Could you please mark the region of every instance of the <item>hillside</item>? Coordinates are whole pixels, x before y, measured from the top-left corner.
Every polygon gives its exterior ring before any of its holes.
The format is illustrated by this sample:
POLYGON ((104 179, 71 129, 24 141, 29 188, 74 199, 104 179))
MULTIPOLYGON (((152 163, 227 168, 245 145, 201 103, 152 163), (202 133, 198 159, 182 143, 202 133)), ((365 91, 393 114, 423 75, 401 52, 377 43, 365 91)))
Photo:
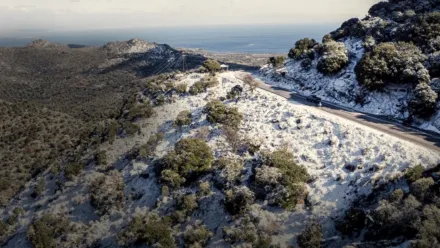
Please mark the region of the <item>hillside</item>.
POLYGON ((411 122, 415 125, 425 129, 440 132, 440 122, 439 103, 440 83, 438 71, 438 37, 440 30, 440 20, 439 3, 435 1, 417 1, 405 0, 378 3, 371 8, 368 16, 361 20, 354 18, 343 23, 340 28, 323 37, 322 43, 306 38, 297 42, 288 54, 289 58, 284 65, 277 67, 269 65, 261 69, 261 76, 274 84, 303 93, 318 95, 324 99, 359 111, 381 115, 411 122))
MULTIPOLYGON (((155 115, 148 118, 138 118, 134 123, 140 127, 138 134, 126 138, 120 137, 111 142, 106 141, 98 148, 101 155, 67 180, 62 173, 44 172, 45 184, 36 199, 32 193, 39 183, 35 179, 14 201, 1 211, 5 220, 13 218, 12 224, 8 224, 5 247, 25 247, 51 244, 57 247, 124 246, 147 244, 166 247, 183 246, 198 247, 202 246, 227 247, 234 245, 262 247, 286 247, 294 244, 307 223, 317 222, 322 228, 326 247, 340 247, 354 240, 333 238, 340 235, 336 229, 334 219, 343 217, 342 213, 361 197, 369 195, 376 188, 402 176, 402 171, 417 164, 432 167, 440 162, 440 155, 329 115, 307 106, 293 104, 282 98, 258 89, 254 90, 237 78, 233 71, 212 77, 196 73, 154 82, 164 86, 170 83, 177 89, 183 84, 191 93, 169 91, 165 96, 165 104, 153 108, 155 115), (210 82, 207 89, 197 93, 193 91, 202 82, 210 82), (245 90, 235 102, 234 88, 238 90, 238 85, 245 90), (45 229, 47 225, 56 227, 55 232, 45 229), (156 234, 152 226, 162 231, 156 234)), ((152 90, 137 93, 140 102, 156 98, 152 90)))
POLYGON ((34 41, 25 47, 0 49, 0 246, 9 248, 84 247, 243 247, 266 248, 293 247, 307 248, 440 247, 440 154, 434 151, 315 107, 292 101, 259 88, 258 81, 238 69, 252 70, 269 60, 260 71, 260 77, 267 82, 307 94, 316 94, 330 101, 362 111, 392 116, 432 130, 439 128, 437 62, 440 1, 393 0, 373 6, 365 20, 348 20, 337 30, 324 37, 322 44, 307 38, 297 42, 289 52, 287 61, 275 55, 217 54, 199 50, 181 49, 136 39, 109 43, 101 47, 57 44, 42 40, 34 41), (220 63, 227 63, 232 70, 220 72, 220 63))

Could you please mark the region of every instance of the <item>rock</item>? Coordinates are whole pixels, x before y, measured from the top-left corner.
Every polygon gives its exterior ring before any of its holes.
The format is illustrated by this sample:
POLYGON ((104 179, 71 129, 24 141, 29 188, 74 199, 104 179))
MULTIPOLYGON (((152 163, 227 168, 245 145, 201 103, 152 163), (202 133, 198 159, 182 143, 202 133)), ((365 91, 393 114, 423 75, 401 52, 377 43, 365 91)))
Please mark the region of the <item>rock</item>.
POLYGON ((346 164, 344 168, 349 171, 352 172, 354 172, 357 168, 357 166, 352 164, 346 164))

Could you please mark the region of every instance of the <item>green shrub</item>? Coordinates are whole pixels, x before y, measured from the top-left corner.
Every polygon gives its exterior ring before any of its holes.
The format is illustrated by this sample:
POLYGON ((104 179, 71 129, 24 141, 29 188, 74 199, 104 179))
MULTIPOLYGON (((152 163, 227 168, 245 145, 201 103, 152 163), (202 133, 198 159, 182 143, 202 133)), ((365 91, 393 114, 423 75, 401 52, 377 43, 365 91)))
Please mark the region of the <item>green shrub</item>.
POLYGON ((243 91, 243 88, 239 85, 234 86, 228 93, 227 92, 226 98, 230 100, 233 99, 238 99, 243 91))
POLYGON ((415 87, 412 98, 409 102, 409 106, 410 112, 419 117, 428 118, 432 116, 436 112, 437 106, 438 94, 434 91, 431 88, 428 84, 424 83, 420 83, 415 87))
POLYGON ((164 133, 160 132, 157 133, 152 135, 151 135, 149 139, 146 144, 142 145, 138 150, 136 156, 137 159, 145 159, 151 156, 153 156, 157 146, 162 141, 164 137, 164 133))
POLYGON ((162 185, 161 191, 161 195, 164 197, 168 197, 170 194, 170 190, 168 186, 164 185, 163 187, 162 185))
MULTIPOLYGON (((235 225, 231 226, 227 226, 223 227, 223 236, 226 241, 232 244, 239 243, 243 247, 269 248, 276 248, 280 245, 271 245, 272 241, 271 237, 277 234, 281 230, 277 230, 276 223, 274 227, 273 225, 269 231, 267 228, 261 228, 260 224, 260 220, 257 218, 253 218, 248 215, 243 215, 245 216, 237 220, 235 225)), ((264 223, 267 225, 269 223, 264 223)))
POLYGON ((186 83, 182 83, 178 85, 177 84, 176 89, 175 87, 177 93, 179 94, 183 94, 187 93, 188 89, 188 85, 186 83))
POLYGON ((425 197, 425 195, 431 186, 433 186, 435 183, 433 179, 429 177, 430 178, 422 178, 412 183, 410 188, 411 192, 419 201, 423 201, 425 197))
POLYGON ((174 170, 166 169, 161 172, 161 180, 172 187, 173 188, 179 188, 182 184, 186 182, 186 179, 182 177, 176 172, 174 170))
POLYGON ((440 36, 440 12, 436 11, 432 11, 432 12, 419 15, 410 22, 405 25, 400 26, 397 32, 399 39, 404 41, 411 42, 426 50, 437 49, 434 47, 430 47, 429 42, 436 38, 440 36))
POLYGON ((417 47, 411 44, 401 42, 395 43, 388 42, 377 45, 371 52, 366 52, 356 67, 356 73, 358 81, 370 89, 378 89, 390 83, 405 83, 430 82, 429 74, 422 64, 426 59, 426 58, 417 47))
POLYGON ((133 103, 129 109, 128 108, 128 113, 125 114, 124 118, 129 121, 134 121, 141 118, 148 118, 154 115, 155 111, 154 113, 153 106, 148 102, 144 103, 133 103))
POLYGON ((186 110, 185 111, 181 111, 177 116, 175 121, 174 124, 179 127, 190 125, 192 122, 192 113, 190 111, 186 110))
POLYGON ((423 209, 423 220, 417 236, 420 240, 417 242, 419 246, 411 246, 412 247, 437 247, 440 243, 440 209, 433 205, 426 205, 423 209), (424 242, 425 246, 420 246, 424 242))
POLYGON ((190 87, 189 92, 192 95, 196 95, 207 91, 208 88, 211 88, 217 86, 219 83, 217 78, 216 77, 206 76, 204 78, 199 81, 196 82, 190 87))
POLYGON ((343 23, 340 28, 330 33, 329 36, 325 37, 323 40, 324 43, 327 42, 334 40, 334 41, 342 39, 348 37, 362 37, 365 35, 366 31, 361 21, 357 18, 351 18, 343 23))
POLYGON ((204 110, 207 114, 207 120, 212 123, 219 123, 228 126, 236 128, 238 128, 240 124, 243 119, 243 115, 239 112, 237 108, 232 108, 228 107, 220 101, 218 100, 214 100, 209 102, 206 106, 204 110))
POLYGON ((273 67, 278 68, 284 65, 285 58, 282 56, 279 56, 275 57, 270 57, 268 61, 268 63, 272 65, 273 67))
POLYGON ((424 167, 422 165, 418 165, 408 169, 407 170, 405 174, 405 178, 411 183, 416 181, 421 178, 424 171, 424 167))
POLYGON ((388 200, 389 202, 394 203, 400 202, 403 199, 404 193, 402 189, 398 189, 394 191, 393 191, 388 200))
POLYGON ((298 60, 306 58, 314 59, 315 52, 313 49, 317 44, 317 42, 313 39, 307 38, 303 38, 305 39, 298 40, 295 44, 294 48, 292 48, 289 52, 288 57, 292 59, 298 60))
POLYGON ((191 215, 198 207, 197 199, 196 195, 192 194, 188 194, 190 195, 179 196, 175 197, 176 207, 177 209, 182 211, 187 215, 191 215))
POLYGON ((202 81, 197 81, 190 87, 189 92, 192 95, 196 95, 201 93, 206 92, 207 88, 205 83, 202 81))
POLYGON ((131 246, 135 244, 140 244, 144 243, 150 246, 157 247, 177 247, 174 239, 172 233, 171 224, 160 217, 155 213, 147 213, 147 214, 134 217, 130 223, 118 236, 118 244, 125 246, 131 246))
POLYGON ((39 219, 33 222, 29 227, 27 233, 28 238, 33 247, 38 248, 54 248, 59 247, 59 240, 66 236, 71 229, 69 221, 65 218, 49 214, 45 214, 39 219))
POLYGON ((207 60, 203 63, 203 67, 207 69, 209 72, 214 73, 220 70, 221 68, 221 67, 220 63, 214 60, 209 59, 207 60))
POLYGON ((0 221, 0 241, 2 237, 6 236, 7 232, 8 234, 9 228, 8 223, 7 225, 4 221, 0 221))
POLYGON ((44 177, 41 177, 38 179, 33 192, 32 194, 32 198, 33 196, 34 198, 39 196, 43 193, 45 189, 45 185, 46 183, 44 177))
POLYGON ((235 215, 243 214, 247 212, 252 204, 254 203, 255 199, 254 193, 245 186, 240 187, 236 186, 230 190, 226 191, 226 195, 225 204, 226 209, 230 214, 235 215))
POLYGON ((283 177, 283 181, 286 183, 291 183, 308 182, 309 176, 305 168, 296 164, 294 160, 293 154, 286 149, 281 149, 276 151, 275 151, 267 156, 265 161, 268 166, 275 167, 281 170, 283 177))
POLYGON ((229 188, 235 185, 239 181, 243 168, 243 163, 237 159, 229 158, 220 158, 220 159, 216 161, 215 166, 217 169, 217 171, 215 179, 217 185, 222 188, 229 188))
POLYGON ((68 163, 65 168, 64 171, 64 175, 68 180, 72 180, 73 178, 77 176, 83 171, 84 167, 85 166, 81 163, 68 163))
POLYGON ((316 223, 311 223, 306 226, 305 230, 304 230, 298 235, 297 240, 298 246, 301 248, 320 248, 323 236, 322 232, 322 228, 320 224, 316 223))
POLYGON ((263 162, 266 166, 277 168, 282 175, 281 179, 279 179, 280 183, 282 187, 282 190, 277 192, 276 197, 274 200, 274 203, 288 210, 293 210, 298 203, 302 202, 305 198, 307 194, 306 188, 304 184, 306 182, 309 180, 309 175, 304 167, 296 164, 294 160, 293 154, 286 149, 281 149, 267 155, 263 158, 263 162))
POLYGON ((206 247, 207 244, 209 240, 213 235, 213 233, 209 231, 205 225, 201 225, 200 223, 197 223, 194 225, 187 226, 183 234, 183 237, 185 244, 186 247, 206 247))
POLYGON ((102 176, 97 178, 90 186, 90 202, 92 206, 96 209, 97 214, 101 216, 107 214, 113 209, 122 209, 125 203, 124 187, 125 187, 123 180, 122 174, 114 170, 106 176, 102 176))
POLYGON ((174 151, 170 152, 164 156, 162 163, 163 170, 162 173, 162 179, 169 182, 173 182, 175 188, 182 183, 181 177, 188 179, 189 178, 210 170, 212 164, 214 160, 213 152, 206 142, 199 139, 186 138, 180 140, 175 144, 174 151))
POLYGON ((165 104, 166 100, 165 95, 163 94, 159 94, 154 100, 155 107, 156 106, 161 106, 165 104))
POLYGON ((106 165, 108 164, 107 160, 107 156, 106 151, 99 151, 95 156, 95 158, 97 165, 106 165))
POLYGON ((323 44, 320 51, 324 55, 319 59, 317 67, 318 71, 326 75, 331 74, 337 73, 344 67, 348 64, 348 55, 344 43, 331 41, 323 44))
POLYGON ((207 196, 211 194, 211 190, 210 186, 211 187, 209 182, 207 181, 203 181, 205 182, 200 182, 199 185, 199 190, 198 194, 201 196, 207 196))

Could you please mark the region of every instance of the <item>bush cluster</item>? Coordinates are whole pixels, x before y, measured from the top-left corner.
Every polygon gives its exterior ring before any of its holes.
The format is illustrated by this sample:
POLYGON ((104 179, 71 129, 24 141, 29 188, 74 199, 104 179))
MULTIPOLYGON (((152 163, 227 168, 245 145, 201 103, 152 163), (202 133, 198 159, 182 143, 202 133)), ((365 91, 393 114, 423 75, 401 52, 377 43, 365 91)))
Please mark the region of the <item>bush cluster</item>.
POLYGON ((270 57, 268 61, 268 64, 271 64, 274 68, 278 68, 283 66, 284 64, 285 58, 282 56, 278 56, 276 57, 270 57))
POLYGON ((234 86, 231 90, 227 92, 226 98, 229 100, 233 99, 237 99, 238 100, 243 91, 243 88, 239 85, 235 85, 237 86, 234 86))
POLYGON ((293 154, 286 149, 280 149, 264 156, 263 159, 263 166, 256 169, 254 184, 256 189, 267 199, 272 203, 280 206, 286 209, 291 210, 295 208, 296 204, 303 201, 307 194, 305 184, 309 179, 309 175, 304 167, 296 164, 294 160, 293 154))
POLYGON ((0 155, 2 158, 0 161, 0 206, 5 204, 32 178, 38 175, 51 166, 59 165, 67 156, 76 152, 78 145, 86 140, 87 128, 88 125, 82 121, 67 115, 45 109, 40 109, 29 103, 21 103, 11 104, 0 101, 0 155))
POLYGON ((320 248, 323 236, 322 232, 322 228, 320 224, 315 222, 308 224, 304 230, 298 235, 297 240, 298 246, 301 248, 320 248))
POLYGON ((66 217, 61 217, 49 214, 45 214, 39 219, 34 221, 29 227, 27 233, 28 239, 34 248, 52 248, 59 247, 63 239, 72 229, 72 227, 66 217))
POLYGON ((165 155, 160 164, 162 169, 161 176, 162 180, 171 186, 176 188, 186 181, 191 180, 198 176, 198 175, 211 169, 211 166, 214 160, 213 152, 206 142, 199 139, 186 138, 179 141, 175 144, 174 150, 165 155))
POLYGON ((241 123, 243 119, 243 117, 242 113, 238 112, 238 109, 236 108, 229 107, 222 103, 221 101, 217 100, 212 100, 206 105, 204 110, 207 114, 207 120, 211 123, 217 123, 221 124, 235 128, 238 128, 241 123))
MULTIPOLYGON (((379 201, 379 206, 372 211, 366 212, 362 210, 353 211, 347 214, 346 218, 352 225, 345 224, 345 234, 349 234, 353 232, 359 232, 365 228, 366 231, 365 236, 365 241, 394 240, 400 240, 401 243, 407 240, 412 240, 411 245, 412 248, 421 247, 436 247, 440 245, 440 196, 439 177, 430 177, 440 172, 439 166, 424 173, 421 166, 417 166, 410 169, 406 172, 406 179, 410 185, 409 192, 398 188, 390 194, 386 199, 379 201), (427 177, 422 177, 425 175, 430 175, 427 177)), ((401 185, 395 184, 395 186, 401 187, 401 185)), ((375 207, 377 203, 373 203, 375 207)))
POLYGON ((250 206, 254 203, 255 199, 254 193, 248 188, 245 186, 236 186, 231 189, 226 191, 225 194, 226 194, 225 205, 226 209, 230 214, 235 215, 240 215, 245 213, 249 210, 250 206))
POLYGON ((402 42, 394 43, 389 42, 379 44, 370 52, 365 53, 363 57, 356 67, 356 73, 358 81, 362 84, 371 89, 380 89, 385 85, 391 83, 429 83, 430 79, 429 73, 425 68, 422 63, 426 60, 426 56, 423 55, 419 48, 411 44, 402 42))
POLYGON ((174 123, 175 125, 179 127, 187 126, 191 124, 192 122, 192 113, 190 111, 186 110, 182 111, 177 115, 175 122, 174 120, 174 123))
POLYGON ((173 236, 172 231, 171 224, 157 214, 152 212, 134 217, 126 228, 122 230, 118 237, 118 244, 125 246, 131 246, 135 244, 146 244, 150 246, 157 247, 177 247, 173 236))
POLYGON ((294 47, 289 51, 288 56, 288 57, 292 59, 299 60, 307 58, 314 59, 315 57, 315 53, 314 48, 318 43, 313 39, 307 38, 303 38, 305 39, 301 39, 296 42, 294 47))
POLYGON ((147 159, 153 156, 157 146, 164 138, 164 133, 160 132, 151 135, 147 142, 139 147, 134 148, 133 154, 132 154, 135 158, 139 160, 142 159, 147 159))
POLYGON ((113 209, 119 210, 123 208, 125 203, 124 187, 125 187, 122 176, 122 174, 114 170, 107 175, 98 177, 95 181, 93 181, 89 188, 90 195, 90 201, 91 205, 95 208, 98 215, 104 215, 108 213, 113 209))
POLYGON ((425 118, 429 118, 435 113, 437 109, 437 105, 438 95, 435 91, 431 89, 430 85, 424 83, 420 83, 414 88, 413 95, 409 102, 409 108, 410 112, 419 117, 425 118))
POLYGON ((263 230, 259 225, 261 221, 257 218, 246 214, 241 218, 232 226, 223 228, 223 236, 226 241, 232 244, 241 243, 242 246, 247 247, 275 248, 281 247, 278 245, 272 245, 272 236, 280 230, 263 230))
POLYGON ((212 73, 218 72, 221 68, 221 67, 220 63, 215 60, 209 59, 203 63, 203 67, 207 70, 212 73))
POLYGON ((422 14, 417 15, 412 21, 405 24, 398 28, 399 40, 413 43, 420 47, 425 51, 430 52, 438 51, 440 47, 438 41, 436 41, 440 35, 440 12, 434 10, 433 12, 422 14))
POLYGON ((361 21, 357 18, 353 18, 344 22, 341 26, 341 27, 331 33, 323 39, 323 43, 325 43, 329 41, 335 41, 348 37, 361 37, 365 35, 366 31, 361 21))
POLYGON ((196 82, 190 87, 189 92, 191 95, 195 95, 206 92, 208 88, 211 88, 217 86, 219 83, 218 79, 216 77, 210 76, 205 76, 205 77, 201 79, 202 80, 196 82))
POLYGON ((183 237, 185 244, 186 247, 196 248, 197 247, 206 247, 209 240, 213 235, 213 233, 212 232, 208 230, 206 226, 199 223, 195 223, 194 225, 188 225, 185 229, 184 234, 183 232, 183 237))
POLYGON ((319 60, 317 66, 318 71, 326 75, 333 74, 338 72, 347 65, 349 61, 347 48, 346 50, 344 43, 331 41, 323 44, 320 48, 320 52, 322 55, 319 60))
POLYGON ((215 176, 215 183, 221 188, 229 189, 230 188, 237 184, 240 180, 243 168, 243 164, 240 160, 233 158, 224 157, 219 159, 215 162, 216 173, 215 176))

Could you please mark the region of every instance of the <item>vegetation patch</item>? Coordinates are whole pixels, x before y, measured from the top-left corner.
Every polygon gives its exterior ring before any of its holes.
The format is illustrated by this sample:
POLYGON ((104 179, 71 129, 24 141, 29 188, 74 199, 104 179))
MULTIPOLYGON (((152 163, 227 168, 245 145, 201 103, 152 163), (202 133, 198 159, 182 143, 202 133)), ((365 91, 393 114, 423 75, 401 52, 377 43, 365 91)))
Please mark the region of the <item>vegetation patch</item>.
POLYGON ((305 184, 309 179, 309 175, 304 167, 296 164, 294 160, 293 154, 284 148, 263 156, 262 166, 256 169, 255 178, 253 183, 258 194, 262 194, 270 203, 280 206, 288 210, 293 210, 297 204, 303 202, 307 194, 305 184))
POLYGON ((124 184, 122 174, 114 170, 107 175, 98 177, 90 186, 90 201, 91 205, 95 208, 98 215, 104 215, 108 213, 113 209, 122 209, 125 203, 124 184))
POLYGON ((182 111, 178 114, 174 123, 176 126, 181 127, 190 125, 192 122, 192 113, 190 111, 186 110, 185 110, 183 111, 182 111))
POLYGON ((51 248, 60 247, 63 240, 70 231, 72 231, 72 228, 69 222, 66 218, 53 215, 49 214, 45 214, 39 219, 33 222, 29 227, 27 232, 28 238, 33 247, 38 248, 51 248))
POLYGON ((314 59, 315 57, 315 52, 314 47, 319 44, 313 39, 308 38, 304 38, 304 39, 299 40, 296 42, 294 47, 289 51, 288 56, 288 57, 292 59, 299 60, 307 58, 314 59))
POLYGON ((393 83, 414 83, 429 82, 430 80, 429 73, 422 64, 426 60, 426 56, 422 54, 419 48, 411 44, 402 42, 395 43, 389 42, 378 44, 371 52, 365 53, 363 57, 356 67, 356 72, 357 78, 361 84, 365 85, 368 89, 379 89, 388 84, 393 83))
POLYGON ((315 222, 307 225, 305 229, 298 235, 297 240, 298 246, 301 248, 320 248, 323 236, 322 229, 321 225, 315 222))
POLYGON ((125 246, 131 246, 137 244, 146 244, 150 246, 157 247, 177 247, 172 233, 171 224, 167 221, 163 219, 155 213, 151 213, 153 212, 134 217, 127 227, 122 230, 122 231, 118 236, 118 244, 125 246))
POLYGON ((340 42, 329 41, 323 44, 320 48, 320 52, 322 55, 318 62, 317 67, 318 71, 326 75, 335 73, 339 72, 342 68, 346 66, 349 62, 347 49, 345 47, 344 43, 340 42))
POLYGON ((207 120, 212 123, 217 123, 236 128, 238 128, 240 124, 243 119, 243 115, 239 112, 237 108, 229 107, 222 103, 222 102, 218 100, 214 100, 212 101, 211 101, 206 105, 204 110, 207 114, 207 120))
POLYGON ((209 146, 203 141, 199 139, 185 138, 176 143, 173 151, 165 155, 161 162, 162 176, 162 180, 174 187, 178 187, 187 180, 196 178, 198 175, 211 169, 211 166, 214 160, 213 152, 209 146))

